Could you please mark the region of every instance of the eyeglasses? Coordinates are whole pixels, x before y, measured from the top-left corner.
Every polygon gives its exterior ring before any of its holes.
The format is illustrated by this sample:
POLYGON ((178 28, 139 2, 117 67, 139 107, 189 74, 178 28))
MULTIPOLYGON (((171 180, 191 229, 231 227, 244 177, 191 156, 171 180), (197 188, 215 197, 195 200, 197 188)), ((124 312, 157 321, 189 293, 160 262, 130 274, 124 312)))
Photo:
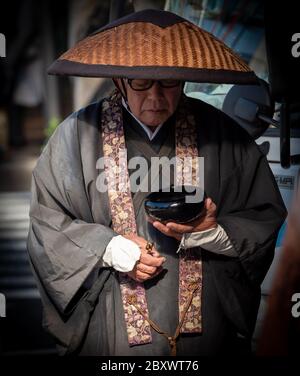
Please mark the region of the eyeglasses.
POLYGON ((160 80, 142 79, 128 79, 128 83, 131 88, 132 89, 136 91, 142 91, 150 89, 156 81, 162 88, 171 88, 178 87, 182 81, 178 80, 168 79, 164 80, 160 80))

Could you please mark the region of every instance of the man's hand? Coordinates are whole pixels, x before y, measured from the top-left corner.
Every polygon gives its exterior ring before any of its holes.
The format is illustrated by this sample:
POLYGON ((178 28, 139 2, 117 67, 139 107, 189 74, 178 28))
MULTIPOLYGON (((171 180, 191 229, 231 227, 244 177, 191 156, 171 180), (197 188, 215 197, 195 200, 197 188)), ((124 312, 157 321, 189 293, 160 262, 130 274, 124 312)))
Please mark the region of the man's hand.
POLYGON ((210 229, 217 227, 216 212, 216 206, 210 197, 205 200, 203 212, 199 218, 194 221, 187 224, 179 224, 172 222, 168 222, 166 225, 158 221, 153 221, 153 226, 161 232, 166 235, 174 238, 180 241, 184 233, 198 232, 210 229))
POLYGON ((138 282, 144 282, 158 275, 163 269, 162 265, 166 260, 164 257, 160 256, 159 252, 153 247, 151 251, 146 250, 147 241, 143 238, 136 235, 130 234, 132 235, 122 235, 126 238, 136 243, 140 247, 141 251, 141 256, 139 260, 136 264, 132 271, 128 272, 127 275, 133 279, 138 282))

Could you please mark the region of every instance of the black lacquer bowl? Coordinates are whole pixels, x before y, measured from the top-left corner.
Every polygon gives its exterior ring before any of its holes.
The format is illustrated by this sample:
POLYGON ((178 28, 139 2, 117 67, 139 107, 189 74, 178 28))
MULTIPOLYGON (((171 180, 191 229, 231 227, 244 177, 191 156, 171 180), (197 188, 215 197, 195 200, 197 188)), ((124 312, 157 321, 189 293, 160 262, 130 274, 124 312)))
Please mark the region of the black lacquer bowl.
POLYGON ((177 188, 172 186, 169 192, 162 190, 150 193, 145 199, 144 204, 147 215, 152 219, 165 223, 170 222, 183 223, 187 223, 196 219, 201 215, 204 205, 205 193, 199 194, 200 201, 194 202, 188 202, 187 196, 190 196, 190 199, 195 197, 195 188, 190 186, 187 189, 183 186, 177 188))

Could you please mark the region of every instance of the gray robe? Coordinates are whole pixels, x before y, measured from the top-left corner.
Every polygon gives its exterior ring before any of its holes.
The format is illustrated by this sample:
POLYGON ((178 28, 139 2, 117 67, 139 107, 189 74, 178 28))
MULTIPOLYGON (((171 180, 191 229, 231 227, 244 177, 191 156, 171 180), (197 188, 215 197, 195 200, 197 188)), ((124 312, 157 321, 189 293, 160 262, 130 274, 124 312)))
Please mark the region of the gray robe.
MULTIPOLYGON (((108 243, 116 234, 111 228, 111 219, 107 194, 98 192, 95 182, 101 170, 96 169, 97 159, 102 156, 101 129, 101 103, 94 103, 67 118, 58 128, 47 144, 33 172, 28 249, 33 268, 41 294, 44 308, 44 327, 55 337, 60 354, 72 353, 94 355, 170 355, 170 350, 167 340, 152 330, 153 343, 129 348, 117 275, 114 270, 99 267, 99 263, 108 243)), ((217 219, 226 231, 238 254, 237 258, 216 255, 202 250, 203 268, 202 316, 203 324, 203 333, 199 335, 181 335, 178 341, 178 355, 213 355, 236 351, 236 337, 238 333, 250 340, 254 327, 260 298, 260 285, 272 260, 277 234, 286 214, 280 194, 266 160, 248 134, 221 112, 200 101, 191 99, 189 103, 196 118, 199 154, 205 161, 205 192, 218 205, 217 219)), ((150 318, 172 336, 178 323, 178 242, 160 233, 146 221, 143 203, 146 193, 136 192, 133 197, 134 206, 139 235, 153 241, 161 254, 166 256, 165 272, 145 284, 150 318)), ((136 121, 124 110, 124 125, 128 158, 140 154, 149 160, 151 156, 174 156, 175 150, 173 117, 166 122, 154 140, 150 142, 136 121)))

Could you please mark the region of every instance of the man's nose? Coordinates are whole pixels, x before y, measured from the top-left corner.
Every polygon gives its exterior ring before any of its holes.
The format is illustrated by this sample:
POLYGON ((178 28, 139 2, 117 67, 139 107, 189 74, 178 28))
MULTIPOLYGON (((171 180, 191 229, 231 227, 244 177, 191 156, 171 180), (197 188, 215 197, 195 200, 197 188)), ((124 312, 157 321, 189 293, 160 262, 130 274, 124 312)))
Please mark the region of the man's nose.
POLYGON ((152 95, 156 97, 159 96, 164 96, 163 93, 163 88, 160 86, 158 81, 154 81, 154 82, 151 88, 148 91, 150 96, 151 95, 152 95))

